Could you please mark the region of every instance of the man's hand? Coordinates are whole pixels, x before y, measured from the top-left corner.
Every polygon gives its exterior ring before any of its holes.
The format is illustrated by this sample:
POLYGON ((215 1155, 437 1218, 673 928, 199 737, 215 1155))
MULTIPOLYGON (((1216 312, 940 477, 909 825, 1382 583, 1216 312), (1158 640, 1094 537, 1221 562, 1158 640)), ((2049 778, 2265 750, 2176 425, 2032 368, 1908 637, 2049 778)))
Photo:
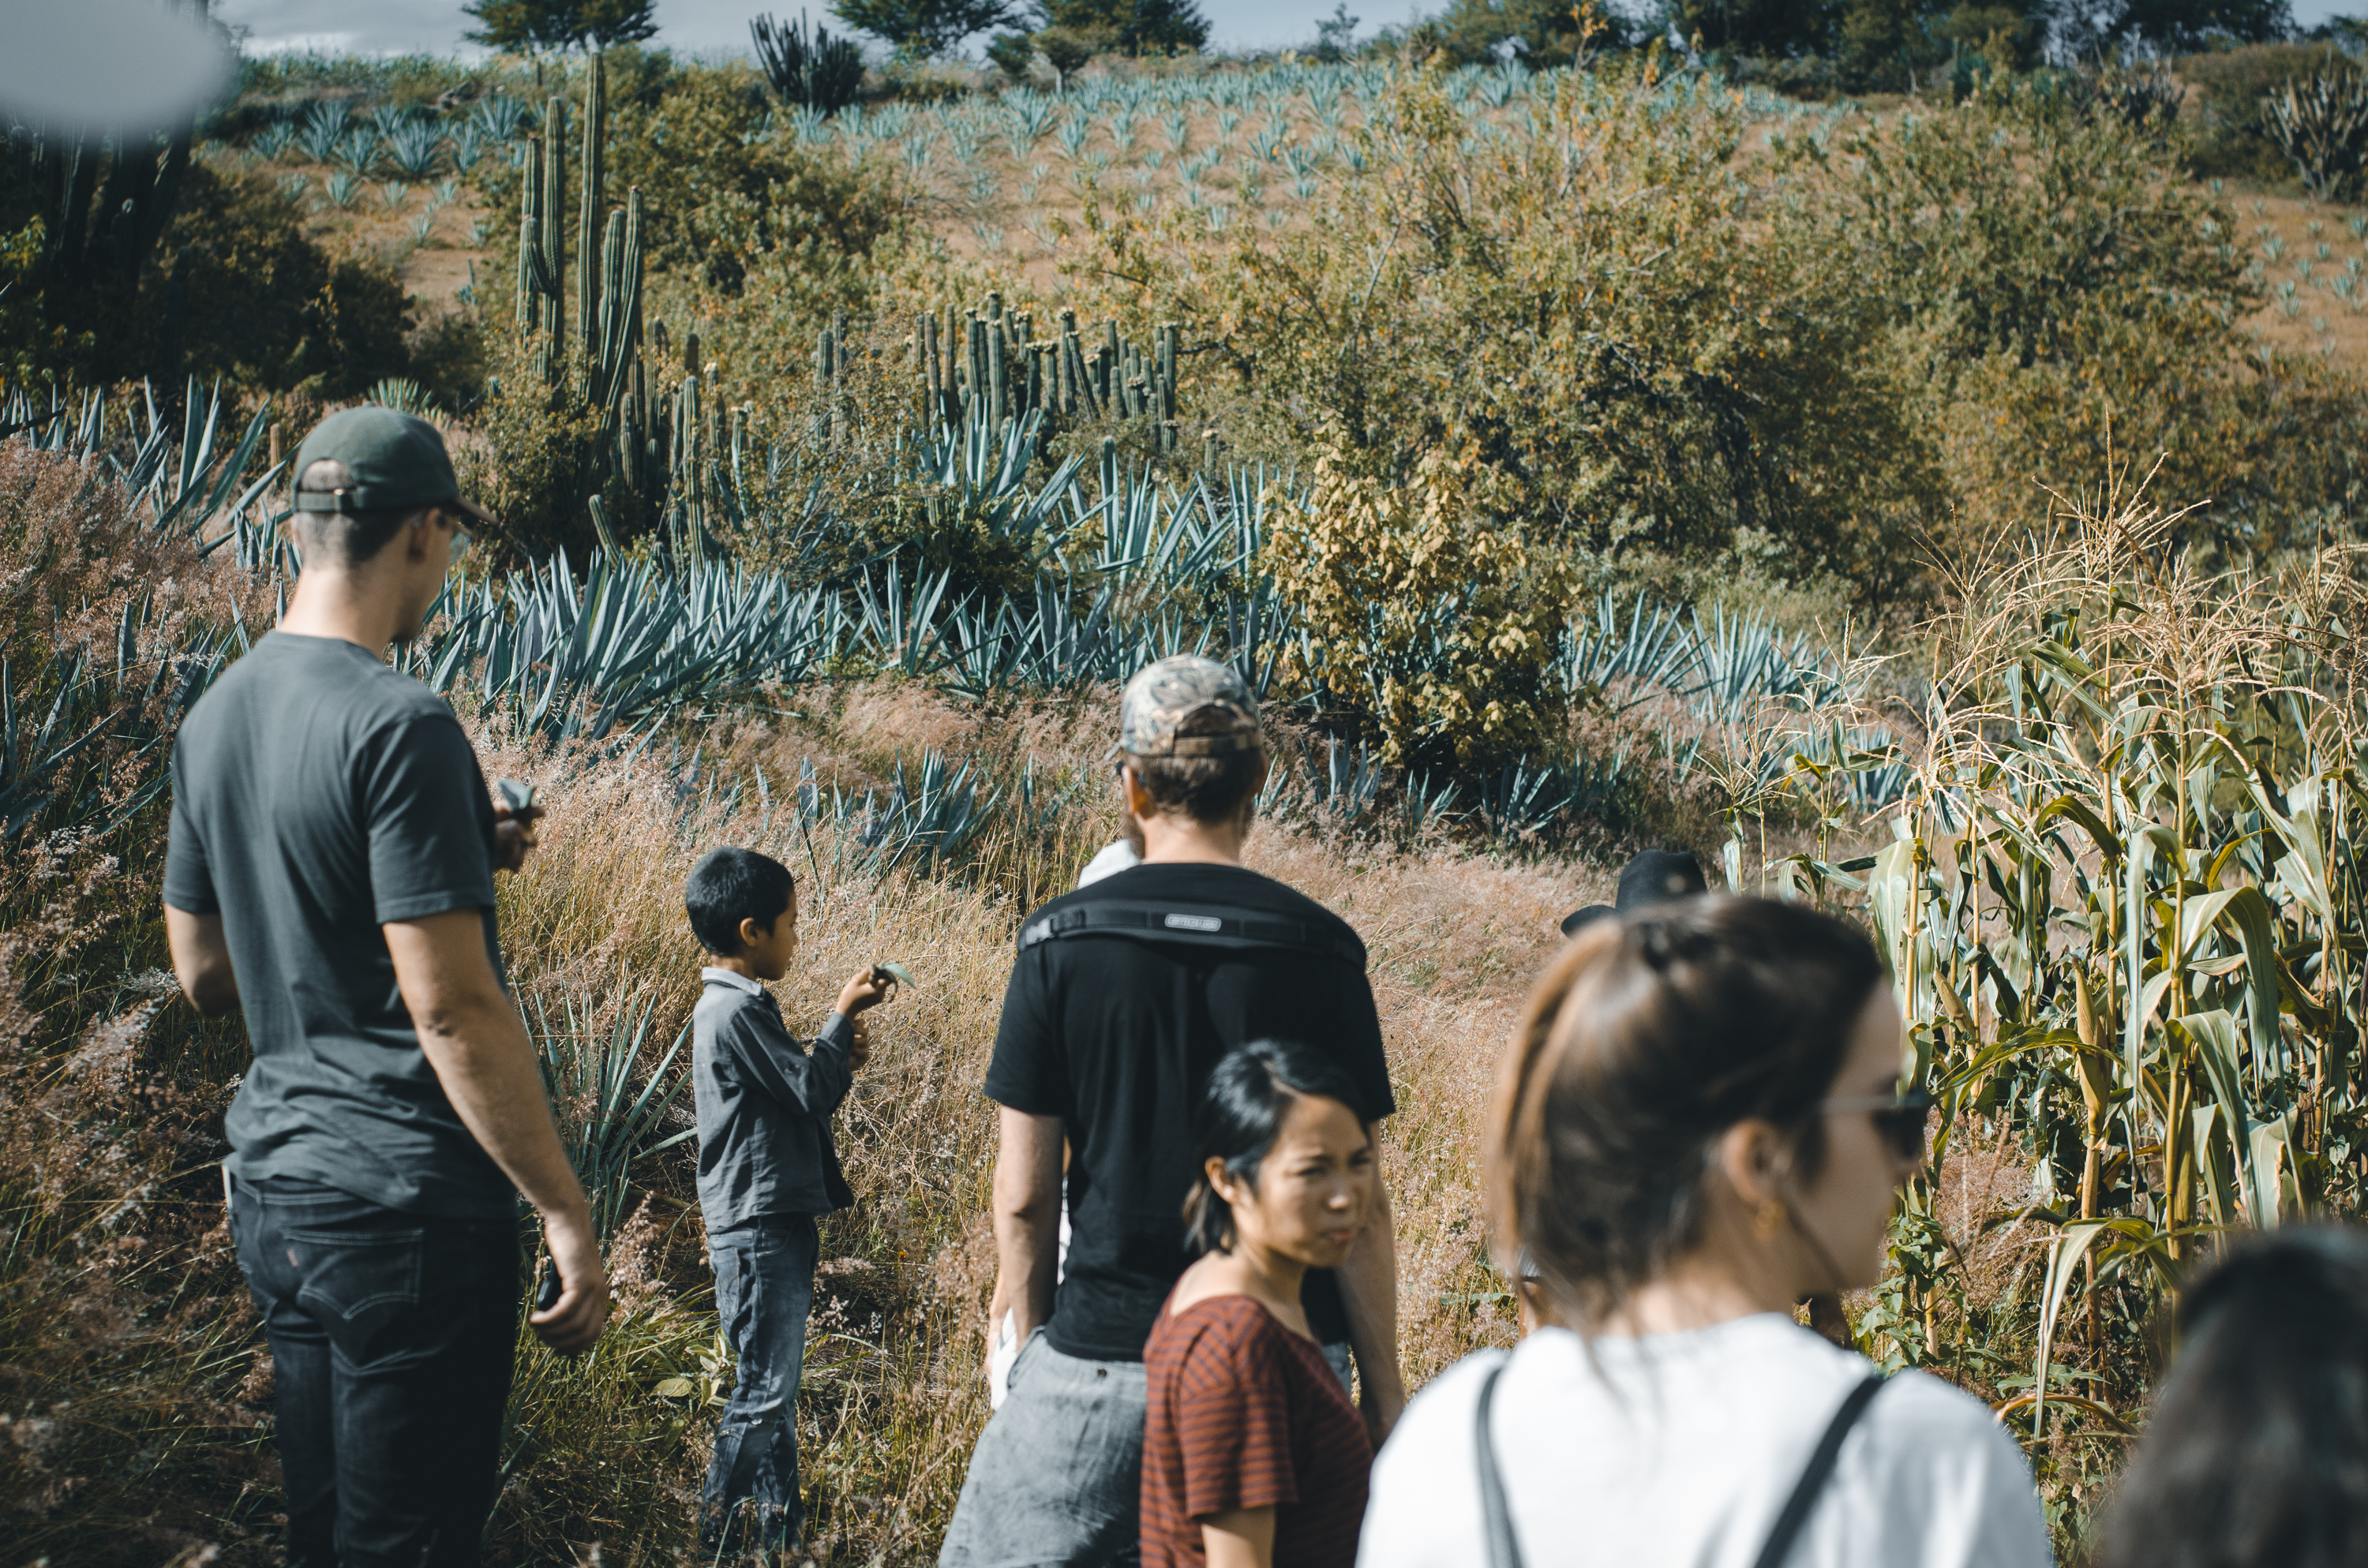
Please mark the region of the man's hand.
POLYGON ((548 1313, 535 1313, 534 1327, 555 1349, 580 1349, 597 1338, 606 1320, 608 1290, 584 1190, 559 1141, 530 1042, 515 1006, 496 980, 486 948, 484 911, 472 907, 382 926, 400 993, 411 1016, 424 1053, 464 1128, 545 1219, 546 1232, 561 1276, 562 1298, 548 1313))
POLYGON ((536 826, 545 812, 540 805, 530 804, 515 811, 505 802, 497 800, 495 804, 495 862, 496 869, 516 871, 521 869, 529 851, 537 846, 536 826))
POLYGON ((216 1017, 238 1010, 241 1005, 224 932, 222 917, 219 913, 197 915, 167 905, 165 911, 168 946, 176 976, 186 996, 202 1017, 216 1017))
POLYGON ((530 1314, 529 1323, 544 1343, 559 1353, 571 1354, 588 1348, 598 1337, 609 1314, 609 1290, 586 1207, 581 1213, 547 1215, 544 1233, 560 1277, 561 1295, 550 1309, 530 1314))

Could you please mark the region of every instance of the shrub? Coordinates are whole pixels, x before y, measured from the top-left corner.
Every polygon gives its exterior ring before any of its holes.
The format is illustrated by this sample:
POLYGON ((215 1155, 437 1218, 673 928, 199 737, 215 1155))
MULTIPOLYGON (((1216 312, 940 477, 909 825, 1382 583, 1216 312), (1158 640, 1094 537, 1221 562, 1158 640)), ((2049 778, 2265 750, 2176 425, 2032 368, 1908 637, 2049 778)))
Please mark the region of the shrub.
POLYGON ((1258 562, 1301 617, 1305 678, 1327 687, 1334 700, 1378 728, 1390 763, 1486 766, 1545 749, 1555 717, 1546 678, 1577 579, 1565 548, 1520 525, 1520 487, 1471 449, 1424 450, 1405 474, 1371 472, 1372 455, 1335 438, 1318 458, 1315 487, 1303 503, 1284 502, 1258 562))
POLYGON ((1943 114, 1906 117, 1853 142, 1857 165, 1832 216, 1834 254, 1889 303, 1903 399, 1921 406, 1918 421, 1939 443, 1957 512, 1941 542, 1976 549, 2034 519, 2046 505, 2040 476, 2102 471, 2114 452, 2164 459, 2159 484, 2209 501, 2180 524, 2188 541, 2253 555, 2307 540, 2327 506, 2348 505, 2355 472, 2350 441, 2333 434, 2362 427, 2358 383, 2340 373, 2258 358, 2238 321, 2260 302, 2230 244, 2234 215, 2180 180, 2169 154, 2118 114, 2093 112, 2071 98, 2009 87, 1943 114), (2312 420, 2331 421, 2328 439, 2297 439, 2312 420))
POLYGON ((1252 423, 1295 433, 1304 450, 1328 420, 1339 449, 1376 469, 1429 450, 1463 451, 1511 487, 1506 507, 1564 543, 1591 551, 1713 559, 1743 546, 1769 551, 1803 574, 1860 554, 1911 508, 1917 476, 1912 444, 1860 352, 1879 324, 1879 305, 1863 290, 1838 289, 1794 203, 1772 199, 1736 155, 1743 121, 1733 98, 1656 85, 1647 64, 1639 72, 1564 76, 1529 138, 1477 139, 1431 80, 1415 79, 1383 102, 1363 142, 1366 173, 1326 187, 1305 227, 1271 237, 1246 230, 1229 250, 1211 256, 1182 217, 1157 232, 1088 211, 1097 256, 1072 266, 1129 281, 1135 310, 1186 322, 1187 346, 1234 369, 1252 391, 1252 423))
POLYGON ((2262 43, 2180 57, 2175 64, 2178 74, 2196 91, 2202 111, 2198 138, 2188 161, 2197 176, 2238 178, 2273 184, 2290 177, 2292 169, 2274 142, 2265 132, 2261 113, 2270 97, 2293 83, 2305 81, 2326 64, 2328 51, 2324 47, 2296 43, 2262 43))
POLYGON ((608 175, 613 188, 641 187, 646 214, 645 252, 652 271, 671 273, 715 293, 737 294, 756 271, 772 262, 767 282, 792 288, 803 297, 845 306, 860 301, 863 290, 849 276, 877 247, 901 232, 902 219, 894 187, 875 171, 863 173, 837 153, 765 132, 766 96, 761 79, 743 68, 686 71, 670 80, 653 106, 627 98, 613 105, 608 175))

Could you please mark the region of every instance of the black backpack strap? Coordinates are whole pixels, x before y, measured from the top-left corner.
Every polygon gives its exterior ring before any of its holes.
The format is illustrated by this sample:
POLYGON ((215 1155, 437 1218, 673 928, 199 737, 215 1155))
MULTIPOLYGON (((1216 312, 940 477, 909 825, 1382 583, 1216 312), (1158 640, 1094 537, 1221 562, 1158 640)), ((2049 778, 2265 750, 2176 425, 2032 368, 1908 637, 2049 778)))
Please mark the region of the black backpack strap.
POLYGON ((1497 1460, 1491 1427, 1493 1400, 1499 1377, 1509 1363, 1509 1357, 1492 1367, 1485 1376, 1478 1397, 1475 1422, 1475 1449, 1487 1555, 1487 1568, 1522 1568, 1522 1561, 1512 1526, 1508 1501, 1497 1460))
POLYGON ((1362 970, 1368 957, 1360 941, 1338 928, 1237 906, 1109 898, 1093 899, 1039 914, 1022 926, 1018 943, 1022 951, 1044 941, 1090 935, 1242 950, 1284 949, 1339 958, 1362 970))
POLYGON ((1756 1562, 1756 1568, 1781 1568, 1830 1476, 1844 1441, 1872 1400, 1884 1387, 1887 1380, 1879 1374, 1868 1377, 1851 1391, 1834 1415, 1776 1521, 1756 1562))

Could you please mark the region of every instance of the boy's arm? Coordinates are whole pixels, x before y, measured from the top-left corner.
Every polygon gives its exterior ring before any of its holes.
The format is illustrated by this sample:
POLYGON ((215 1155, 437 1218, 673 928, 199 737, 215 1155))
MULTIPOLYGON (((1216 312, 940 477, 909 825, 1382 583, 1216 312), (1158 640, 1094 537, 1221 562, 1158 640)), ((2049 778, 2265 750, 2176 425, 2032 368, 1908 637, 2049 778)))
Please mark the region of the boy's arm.
POLYGON ((842 1013, 832 1013, 809 1052, 802 1051, 786 1029, 761 1003, 753 1001, 737 1008, 724 1022, 718 1035, 750 1082, 780 1103, 819 1118, 833 1114, 845 1098, 852 1083, 850 1020, 842 1013))

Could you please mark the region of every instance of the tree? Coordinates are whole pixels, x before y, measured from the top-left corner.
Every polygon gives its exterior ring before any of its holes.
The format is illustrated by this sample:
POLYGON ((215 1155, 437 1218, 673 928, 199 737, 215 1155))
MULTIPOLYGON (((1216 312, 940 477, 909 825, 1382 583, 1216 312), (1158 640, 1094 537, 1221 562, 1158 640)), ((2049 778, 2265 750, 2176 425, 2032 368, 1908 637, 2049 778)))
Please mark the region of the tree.
POLYGON ((1060 31, 1080 40, 1111 37, 1117 50, 1132 55, 1149 53, 1172 54, 1200 50, 1209 36, 1210 23, 1193 0, 1038 0, 1036 11, 1042 32, 1060 31))
POLYGON ((481 28, 465 35, 468 40, 505 51, 528 51, 573 48, 603 49, 615 44, 642 42, 655 36, 658 28, 654 17, 655 0, 471 0, 463 11, 478 19, 481 28))
POLYGON ((1832 44, 1841 7, 1831 0, 1674 0, 1669 8, 1672 25, 1686 39, 1699 38, 1707 49, 1725 53, 1785 58, 1825 52, 1832 44))
POLYGON ((1011 0, 835 0, 834 12, 849 26, 882 39, 907 54, 926 57, 946 53, 970 36, 999 27, 1014 18, 1016 8, 1011 0))

